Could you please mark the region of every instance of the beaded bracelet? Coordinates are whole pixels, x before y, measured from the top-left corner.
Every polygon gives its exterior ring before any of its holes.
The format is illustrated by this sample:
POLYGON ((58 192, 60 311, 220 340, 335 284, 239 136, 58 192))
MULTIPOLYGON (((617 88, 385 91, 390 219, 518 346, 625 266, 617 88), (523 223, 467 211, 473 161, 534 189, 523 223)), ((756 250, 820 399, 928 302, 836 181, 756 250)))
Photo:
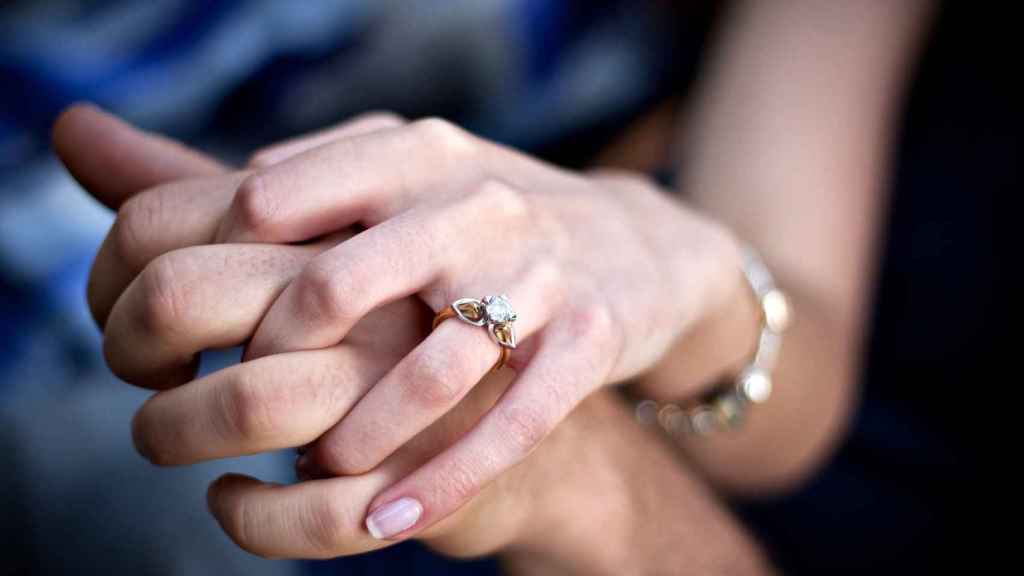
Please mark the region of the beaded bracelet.
POLYGON ((689 432, 702 436, 719 429, 735 429, 743 423, 749 405, 765 403, 771 395, 772 389, 771 375, 781 344, 781 335, 790 323, 790 309, 787 298, 777 287, 769 270, 756 251, 749 247, 744 247, 742 270, 747 283, 761 305, 761 327, 756 351, 752 360, 739 374, 735 381, 714 391, 703 401, 685 408, 673 403, 659 403, 652 400, 643 400, 636 405, 636 417, 642 423, 650 425, 657 423, 670 434, 674 435, 689 432))

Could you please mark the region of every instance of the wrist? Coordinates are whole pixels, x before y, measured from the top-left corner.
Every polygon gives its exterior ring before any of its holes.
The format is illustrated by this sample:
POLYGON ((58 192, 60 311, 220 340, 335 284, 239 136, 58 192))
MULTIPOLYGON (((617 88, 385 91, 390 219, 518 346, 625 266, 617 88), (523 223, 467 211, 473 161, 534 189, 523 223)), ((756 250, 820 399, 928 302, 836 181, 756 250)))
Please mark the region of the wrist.
POLYGON ((726 368, 738 362, 755 342, 758 309, 743 278, 743 247, 732 232, 722 224, 688 207, 673 194, 652 184, 630 187, 627 194, 619 194, 617 198, 646 249, 645 257, 629 264, 628 274, 632 276, 624 284, 629 293, 616 299, 617 315, 627 327, 625 351, 608 381, 619 382, 647 373, 684 339, 689 343, 695 340, 709 343, 707 355, 698 355, 691 350, 689 354, 699 365, 701 375, 706 375, 709 359, 711 367, 726 368))
POLYGON ((695 323, 680 334, 655 366, 632 383, 639 395, 661 401, 672 401, 700 396, 722 379, 736 374, 749 362, 757 347, 761 321, 761 308, 744 276, 739 259, 726 259, 732 271, 722 273, 725 280, 720 282, 716 297, 707 299, 709 305, 702 309, 695 323))

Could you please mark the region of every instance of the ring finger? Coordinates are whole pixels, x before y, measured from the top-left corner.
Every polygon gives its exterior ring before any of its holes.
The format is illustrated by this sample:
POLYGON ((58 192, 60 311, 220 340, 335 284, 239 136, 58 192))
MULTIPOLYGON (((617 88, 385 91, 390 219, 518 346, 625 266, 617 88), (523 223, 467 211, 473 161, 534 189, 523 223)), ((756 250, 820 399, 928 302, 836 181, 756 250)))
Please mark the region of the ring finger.
POLYGON ((500 182, 488 181, 476 187, 474 191, 453 201, 422 204, 363 232, 314 259, 285 290, 270 309, 254 335, 247 352, 248 359, 283 352, 326 347, 339 342, 357 321, 376 307, 418 292, 433 310, 439 311, 450 302, 454 286, 490 285, 502 270, 516 270, 521 267, 530 239, 511 244, 508 239, 526 236, 529 223, 526 204, 520 192, 500 182), (481 260, 488 262, 488 271, 476 267, 481 260))
MULTIPOLYGON (((472 387, 478 383, 494 365, 498 344, 487 334, 489 326, 477 327, 453 318, 442 323, 418 346, 382 378, 338 424, 317 441, 311 452, 315 462, 326 471, 338 474, 359 474, 374 468, 396 450, 454 407, 472 387)), ((508 301, 514 305, 519 316, 511 325, 518 339, 525 339, 544 326, 561 303, 563 286, 555 265, 543 262, 531 264, 517 283, 508 288, 508 301)), ((527 350, 521 350, 515 359, 517 366, 529 361, 527 350)))

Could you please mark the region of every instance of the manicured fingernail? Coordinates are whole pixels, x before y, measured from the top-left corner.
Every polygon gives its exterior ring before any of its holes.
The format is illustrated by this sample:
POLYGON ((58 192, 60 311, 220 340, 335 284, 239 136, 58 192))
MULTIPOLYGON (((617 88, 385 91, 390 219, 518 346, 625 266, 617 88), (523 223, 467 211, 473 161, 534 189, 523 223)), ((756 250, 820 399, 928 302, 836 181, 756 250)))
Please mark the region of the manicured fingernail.
POLYGON ((366 527, 373 537, 380 539, 390 538, 408 529, 418 521, 423 511, 422 504, 413 498, 404 497, 395 501, 377 508, 366 518, 366 527))

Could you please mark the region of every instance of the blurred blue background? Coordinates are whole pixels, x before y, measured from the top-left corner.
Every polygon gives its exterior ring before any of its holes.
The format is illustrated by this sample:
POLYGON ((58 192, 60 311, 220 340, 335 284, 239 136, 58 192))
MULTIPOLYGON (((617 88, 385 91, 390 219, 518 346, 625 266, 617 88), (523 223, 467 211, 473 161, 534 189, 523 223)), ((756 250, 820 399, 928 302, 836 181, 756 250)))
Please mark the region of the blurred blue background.
MULTIPOLYGON (((228 469, 286 482, 291 476, 291 455, 277 454, 170 470, 154 469, 134 453, 128 431, 129 419, 147 393, 115 381, 102 364, 99 335, 85 307, 84 288, 90 262, 112 217, 79 190, 49 151, 48 128, 61 108, 79 99, 92 101, 146 128, 169 134, 234 162, 261 144, 325 126, 367 109, 391 109, 409 116, 444 115, 482 134, 572 167, 584 164, 638 115, 664 99, 685 96, 715 11, 708 3, 551 0, 148 1, 7 1, 0 8, 0 471, 0 536, 3 574, 237 574, 492 573, 490 562, 448 564, 415 545, 404 545, 366 559, 307 563, 264 561, 237 550, 205 512, 205 485, 228 469)), ((1020 190, 1017 137, 1021 132, 1021 110, 1007 83, 1016 75, 1009 17, 990 6, 983 12, 955 4, 944 6, 907 102, 894 162, 892 206, 864 382, 864 402, 851 435, 830 467, 798 494, 736 507, 790 573, 920 572, 940 566, 938 550, 964 549, 959 518, 982 506, 987 494, 971 491, 980 465, 974 447, 985 442, 977 411, 965 408, 965 396, 978 396, 982 373, 993 365, 994 286, 1000 279, 993 232, 995 197, 1020 190)), ((224 354, 205 358, 205 370, 233 360, 224 354)))

